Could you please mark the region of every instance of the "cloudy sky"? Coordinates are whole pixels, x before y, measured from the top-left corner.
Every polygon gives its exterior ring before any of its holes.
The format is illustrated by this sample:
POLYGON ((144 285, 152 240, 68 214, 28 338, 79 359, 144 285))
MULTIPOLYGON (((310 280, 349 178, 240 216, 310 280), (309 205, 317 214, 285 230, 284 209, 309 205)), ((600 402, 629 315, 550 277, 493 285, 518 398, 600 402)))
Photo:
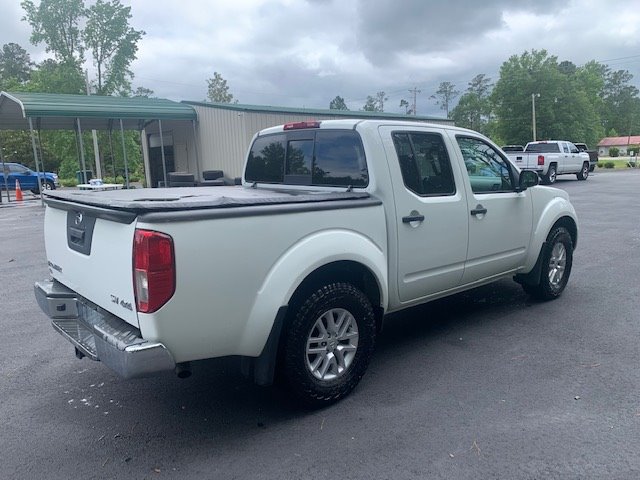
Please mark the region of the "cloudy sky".
MULTIPOLYGON (((344 97, 350 109, 360 110, 368 97, 378 91, 387 92, 386 112, 401 112, 400 99, 412 99, 408 89, 418 87, 418 115, 443 115, 430 98, 441 81, 451 81, 462 91, 478 72, 497 80, 500 65, 510 56, 532 49, 545 49, 562 60, 569 60, 579 65, 593 59, 635 74, 634 83, 640 86, 640 0, 345 0, 121 0, 132 7, 132 26, 146 32, 133 67, 135 78, 133 84, 153 89, 156 96, 178 100, 203 100, 206 95, 206 80, 217 70, 227 79, 231 91, 240 103, 325 109, 336 95, 344 97)), ((27 48, 35 62, 47 57, 43 48, 29 45, 30 27, 20 19, 24 14, 17 0, 0 0, 0 45, 13 41, 27 48)))

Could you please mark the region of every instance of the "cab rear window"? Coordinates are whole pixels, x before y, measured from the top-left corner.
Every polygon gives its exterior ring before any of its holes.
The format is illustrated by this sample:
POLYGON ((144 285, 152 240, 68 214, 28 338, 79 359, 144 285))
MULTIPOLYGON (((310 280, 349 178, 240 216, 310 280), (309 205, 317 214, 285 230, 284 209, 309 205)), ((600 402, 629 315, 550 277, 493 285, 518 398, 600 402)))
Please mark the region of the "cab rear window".
POLYGON ((526 152, 537 153, 555 153, 560 152, 559 145, 556 143, 535 143, 533 144, 529 144, 526 148, 526 152))
POLYGON ((320 186, 364 187, 368 185, 368 173, 364 149, 359 135, 351 130, 306 130, 258 137, 251 148, 245 171, 245 179, 250 182, 320 186))

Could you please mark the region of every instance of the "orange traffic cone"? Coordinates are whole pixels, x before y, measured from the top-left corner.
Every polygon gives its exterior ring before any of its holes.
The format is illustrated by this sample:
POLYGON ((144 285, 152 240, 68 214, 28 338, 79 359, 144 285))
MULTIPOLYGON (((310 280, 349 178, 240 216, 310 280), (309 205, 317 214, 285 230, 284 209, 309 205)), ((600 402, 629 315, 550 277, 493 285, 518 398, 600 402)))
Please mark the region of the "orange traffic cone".
POLYGON ((16 179, 15 186, 15 200, 18 201, 23 201, 23 194, 18 179, 16 179))

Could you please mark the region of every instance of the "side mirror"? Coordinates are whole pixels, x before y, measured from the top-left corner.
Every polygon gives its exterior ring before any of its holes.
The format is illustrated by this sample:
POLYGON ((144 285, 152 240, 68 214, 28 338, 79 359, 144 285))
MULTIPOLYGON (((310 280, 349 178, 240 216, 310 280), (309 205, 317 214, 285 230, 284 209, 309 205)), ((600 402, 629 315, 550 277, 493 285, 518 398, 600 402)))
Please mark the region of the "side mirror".
POLYGON ((534 171, 530 170, 524 170, 520 172, 518 184, 518 191, 520 192, 526 190, 527 188, 535 186, 539 184, 539 178, 538 174, 534 171))

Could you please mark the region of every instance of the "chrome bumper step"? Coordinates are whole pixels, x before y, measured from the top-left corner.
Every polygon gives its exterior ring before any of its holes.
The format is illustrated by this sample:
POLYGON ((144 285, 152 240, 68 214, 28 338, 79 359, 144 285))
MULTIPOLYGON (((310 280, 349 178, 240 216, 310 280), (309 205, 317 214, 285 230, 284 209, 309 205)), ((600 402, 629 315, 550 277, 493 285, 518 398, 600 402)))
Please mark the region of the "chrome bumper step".
POLYGON ((121 376, 127 378, 144 376, 160 371, 175 369, 175 362, 171 354, 162 343, 148 341, 142 338, 139 330, 112 314, 96 306, 56 281, 44 281, 34 284, 35 295, 41 308, 52 320, 52 327, 74 345, 79 352, 93 360, 101 361, 121 376))

